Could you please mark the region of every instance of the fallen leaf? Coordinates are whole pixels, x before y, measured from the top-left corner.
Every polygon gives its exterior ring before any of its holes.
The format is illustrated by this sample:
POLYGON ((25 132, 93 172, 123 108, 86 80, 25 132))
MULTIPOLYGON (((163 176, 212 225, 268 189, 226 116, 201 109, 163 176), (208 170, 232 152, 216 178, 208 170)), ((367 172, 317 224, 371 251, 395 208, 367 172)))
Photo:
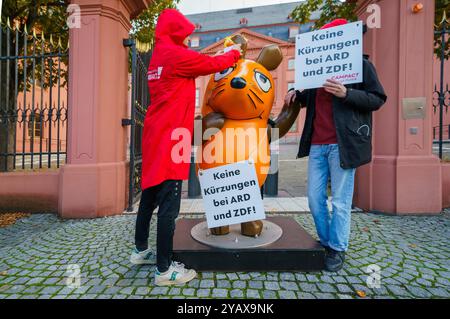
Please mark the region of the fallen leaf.
POLYGON ((410 244, 409 247, 413 248, 417 248, 417 245, 415 244, 410 244))
POLYGON ((368 227, 364 227, 363 229, 362 227, 362 231, 367 232, 369 232, 369 228, 368 227))
POLYGON ((30 214, 18 212, 19 213, 0 213, 0 228, 2 227, 6 227, 15 223, 18 219, 25 218, 30 216, 30 214))
POLYGON ((6 271, 2 271, 1 273, 0 271, 0 276, 5 276, 9 273, 6 271))
POLYGON ((365 292, 360 290, 356 290, 356 293, 359 297, 364 298, 366 297, 366 293, 365 292))

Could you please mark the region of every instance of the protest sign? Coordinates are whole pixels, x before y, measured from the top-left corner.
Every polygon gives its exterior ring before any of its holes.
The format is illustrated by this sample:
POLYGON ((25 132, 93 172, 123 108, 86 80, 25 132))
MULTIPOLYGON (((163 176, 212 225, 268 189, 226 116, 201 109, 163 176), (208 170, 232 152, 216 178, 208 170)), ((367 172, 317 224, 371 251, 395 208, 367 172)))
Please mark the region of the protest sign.
POLYGON ((296 41, 296 82, 295 87, 299 90, 317 88, 322 87, 327 79, 334 79, 344 84, 359 83, 363 81, 362 59, 363 57, 362 45, 363 23, 359 21, 357 22, 322 30, 305 33, 298 35, 296 41))
POLYGON ((265 215, 263 203, 254 164, 246 161, 200 171, 199 177, 208 227, 211 228, 265 219, 265 215))

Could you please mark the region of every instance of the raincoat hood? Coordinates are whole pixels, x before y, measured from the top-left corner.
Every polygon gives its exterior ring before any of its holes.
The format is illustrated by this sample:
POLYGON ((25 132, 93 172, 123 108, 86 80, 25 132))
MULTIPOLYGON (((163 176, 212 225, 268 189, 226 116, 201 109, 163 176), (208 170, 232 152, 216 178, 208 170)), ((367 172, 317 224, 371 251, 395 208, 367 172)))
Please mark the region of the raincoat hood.
POLYGON ((343 19, 339 18, 341 19, 336 19, 327 24, 320 28, 321 30, 330 28, 335 27, 342 25, 344 25, 348 23, 349 22, 345 19, 343 19))
POLYGON ((193 33, 195 29, 195 25, 188 20, 184 15, 177 10, 173 9, 165 9, 159 16, 155 32, 156 41, 163 41, 168 39, 175 44, 184 46, 183 42, 187 37, 193 33))

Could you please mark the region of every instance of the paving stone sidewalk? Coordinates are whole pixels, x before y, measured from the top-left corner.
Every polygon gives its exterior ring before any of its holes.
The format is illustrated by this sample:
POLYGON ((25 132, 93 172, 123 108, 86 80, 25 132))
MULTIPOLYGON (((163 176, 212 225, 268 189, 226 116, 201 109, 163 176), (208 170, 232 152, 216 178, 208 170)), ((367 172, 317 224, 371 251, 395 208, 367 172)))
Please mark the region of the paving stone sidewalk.
MULTIPOLYGON (((386 216, 362 213, 353 213, 351 246, 345 269, 336 274, 321 272, 312 273, 286 272, 219 273, 205 272, 199 274, 199 278, 182 287, 163 288, 154 286, 152 276, 154 268, 149 266, 131 266, 128 260, 132 246, 135 215, 128 215, 92 220, 61 220, 54 215, 35 215, 20 220, 14 225, 0 229, 0 299, 17 298, 31 299, 40 298, 103 298, 271 298, 360 298, 361 292, 368 298, 450 298, 450 211, 434 217, 408 217, 386 216), (381 283, 379 288, 369 288, 367 268, 379 269, 381 283), (71 283, 79 272, 81 286, 77 288, 68 287, 67 282, 71 283)), ((311 216, 307 214, 290 215, 315 236, 315 232, 311 216)), ((155 223, 151 224, 151 244, 155 242, 155 223)), ((375 274, 371 278, 377 279, 375 274)))

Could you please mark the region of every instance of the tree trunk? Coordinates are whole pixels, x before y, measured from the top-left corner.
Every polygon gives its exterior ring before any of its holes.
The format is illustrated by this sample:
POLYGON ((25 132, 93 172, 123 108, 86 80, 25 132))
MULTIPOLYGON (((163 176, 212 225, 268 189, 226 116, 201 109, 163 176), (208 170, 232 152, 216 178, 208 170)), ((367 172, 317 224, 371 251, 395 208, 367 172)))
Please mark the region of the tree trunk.
MULTIPOLYGON (((0 147, 1 153, 7 153, 10 154, 15 153, 14 146, 15 135, 16 127, 15 123, 5 123, 2 121, 0 128, 0 147)), ((5 172, 14 170, 14 156, 7 156, 4 154, 0 157, 0 172, 5 172)))
MULTIPOLYGON (((7 82, 7 69, 8 65, 7 61, 1 61, 0 64, 0 88, 1 92, 0 99, 0 172, 11 171, 14 169, 14 156, 7 156, 7 154, 14 154, 15 152, 16 127, 15 106, 15 101, 17 97, 15 93, 15 60, 10 60, 9 65, 9 86, 7 82), (10 97, 7 99, 7 95, 10 97)), ((2 45, 2 56, 6 56, 7 52, 6 47, 7 41, 5 33, 3 33, 1 47, 2 45)), ((16 53, 13 51, 14 45, 12 37, 9 44, 11 49, 10 50, 9 55, 13 55, 16 53)))

